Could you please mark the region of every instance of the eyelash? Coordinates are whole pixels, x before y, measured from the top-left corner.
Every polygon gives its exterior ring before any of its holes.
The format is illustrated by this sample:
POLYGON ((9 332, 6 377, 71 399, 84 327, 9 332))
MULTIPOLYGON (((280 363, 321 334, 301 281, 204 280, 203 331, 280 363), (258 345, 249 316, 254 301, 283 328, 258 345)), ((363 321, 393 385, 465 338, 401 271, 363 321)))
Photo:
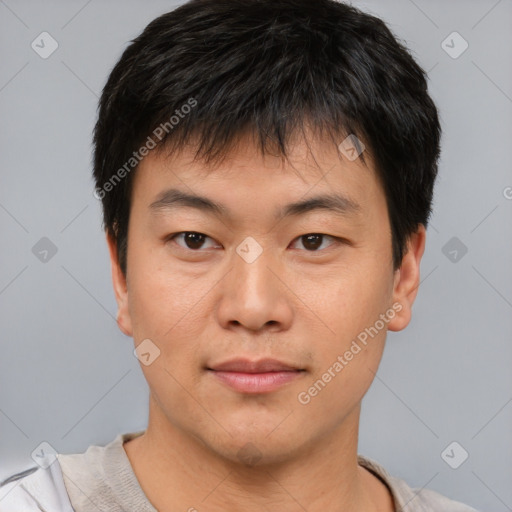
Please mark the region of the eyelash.
MULTIPOLYGON (((295 238, 292 243, 305 237, 312 236, 312 235, 322 237, 322 243, 324 238, 328 238, 334 241, 329 247, 338 243, 348 242, 343 239, 330 235, 322 233, 306 233, 295 238)), ((175 243, 176 238, 182 235, 191 234, 200 235, 208 239, 213 240, 212 238, 199 232, 191 231, 185 231, 181 232, 175 233, 166 237, 166 241, 171 241, 175 243)), ((203 249, 193 249, 176 244, 183 250, 198 253, 203 249)), ((311 250, 303 249, 309 253, 317 253, 326 250, 324 249, 311 250)))

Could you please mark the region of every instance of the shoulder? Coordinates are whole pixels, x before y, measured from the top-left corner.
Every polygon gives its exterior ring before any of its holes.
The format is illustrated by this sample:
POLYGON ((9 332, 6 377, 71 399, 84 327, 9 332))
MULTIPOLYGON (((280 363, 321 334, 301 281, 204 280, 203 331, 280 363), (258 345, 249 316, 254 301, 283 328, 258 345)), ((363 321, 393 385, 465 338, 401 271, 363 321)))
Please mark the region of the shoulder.
POLYGON ((46 467, 33 467, 11 476, 0 483, 0 512, 40 512, 52 512, 57 510, 64 512, 73 512, 64 483, 61 469, 58 460, 54 461, 46 467))
MULTIPOLYGON (((38 461, 39 465, 10 476, 0 483, 0 512, 73 512, 77 510, 89 510, 91 506, 91 500, 88 496, 98 496, 100 500, 109 498, 110 492, 105 472, 116 474, 118 468, 115 463, 124 468, 122 442, 140 435, 143 431, 132 433, 120 434, 111 442, 105 446, 91 445, 84 453, 56 454, 48 454, 38 461)), ((101 510, 114 510, 107 506, 101 510)))
POLYGON ((403 480, 392 476, 378 463, 366 457, 359 455, 358 460, 359 464, 367 469, 383 480, 390 490, 393 496, 396 508, 402 512, 436 512, 440 510, 448 510, 451 512, 478 512, 476 509, 442 495, 432 490, 412 488, 403 480))

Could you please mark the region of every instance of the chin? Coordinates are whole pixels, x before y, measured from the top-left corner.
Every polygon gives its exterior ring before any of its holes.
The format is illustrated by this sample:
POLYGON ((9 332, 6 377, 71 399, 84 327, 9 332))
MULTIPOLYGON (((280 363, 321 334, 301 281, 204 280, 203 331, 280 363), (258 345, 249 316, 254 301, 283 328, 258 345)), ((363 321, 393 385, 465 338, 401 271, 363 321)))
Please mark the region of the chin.
POLYGON ((256 432, 252 428, 250 433, 245 433, 239 432, 235 435, 231 436, 226 435, 224 442, 220 442, 218 436, 215 443, 207 443, 210 449, 217 455, 233 463, 251 467, 260 467, 276 465, 286 462, 297 456, 300 449, 300 442, 292 437, 287 433, 282 433, 279 435, 276 431, 270 435, 268 429, 256 432))

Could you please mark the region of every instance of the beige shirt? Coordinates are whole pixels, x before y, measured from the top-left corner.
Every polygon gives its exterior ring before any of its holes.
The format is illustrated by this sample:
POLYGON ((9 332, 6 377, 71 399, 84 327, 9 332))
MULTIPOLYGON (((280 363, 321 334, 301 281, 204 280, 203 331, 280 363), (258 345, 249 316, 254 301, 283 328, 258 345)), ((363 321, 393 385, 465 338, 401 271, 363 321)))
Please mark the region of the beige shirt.
MULTIPOLYGON (((141 435, 144 431, 120 434, 106 446, 91 445, 84 453, 74 454, 59 454, 56 460, 45 469, 38 467, 31 472, 25 471, 17 478, 13 475, 8 483, 0 487, 0 512, 130 512, 157 512, 147 498, 140 486, 123 447, 124 442, 141 435)), ((393 496, 396 512, 477 512, 473 508, 451 500, 433 491, 425 489, 411 489, 404 480, 390 476, 382 466, 366 457, 358 456, 359 464, 372 472, 388 486, 393 496)), ((191 502, 189 510, 202 510, 201 504, 191 502)))

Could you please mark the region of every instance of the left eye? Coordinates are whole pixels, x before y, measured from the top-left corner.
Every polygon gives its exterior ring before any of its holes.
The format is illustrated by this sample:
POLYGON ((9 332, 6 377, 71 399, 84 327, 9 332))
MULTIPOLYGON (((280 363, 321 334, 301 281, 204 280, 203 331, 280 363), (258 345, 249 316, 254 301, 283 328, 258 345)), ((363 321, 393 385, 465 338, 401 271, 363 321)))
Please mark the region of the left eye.
POLYGON ((306 250, 310 252, 316 252, 320 248, 322 249, 326 247, 321 247, 323 244, 323 240, 326 238, 336 241, 336 238, 328 235, 317 233, 312 233, 310 234, 302 235, 295 240, 301 241, 306 250))

